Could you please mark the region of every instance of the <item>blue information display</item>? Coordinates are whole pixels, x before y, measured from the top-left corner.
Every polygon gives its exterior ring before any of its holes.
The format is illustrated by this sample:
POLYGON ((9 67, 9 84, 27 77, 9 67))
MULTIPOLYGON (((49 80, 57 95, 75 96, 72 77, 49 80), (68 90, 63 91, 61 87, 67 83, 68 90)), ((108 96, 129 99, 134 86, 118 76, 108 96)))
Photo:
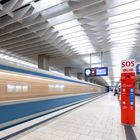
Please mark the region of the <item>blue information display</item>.
POLYGON ((130 105, 134 105, 134 88, 130 88, 130 105))
POLYGON ((140 64, 137 64, 136 69, 136 74, 140 74, 140 64))
POLYGON ((96 68, 95 72, 96 74, 96 76, 107 76, 108 74, 108 68, 106 67, 102 67, 100 68, 96 68))
POLYGON ((106 67, 101 67, 99 68, 86 68, 84 73, 85 73, 86 78, 87 77, 100 76, 107 76, 108 74, 108 68, 106 67))

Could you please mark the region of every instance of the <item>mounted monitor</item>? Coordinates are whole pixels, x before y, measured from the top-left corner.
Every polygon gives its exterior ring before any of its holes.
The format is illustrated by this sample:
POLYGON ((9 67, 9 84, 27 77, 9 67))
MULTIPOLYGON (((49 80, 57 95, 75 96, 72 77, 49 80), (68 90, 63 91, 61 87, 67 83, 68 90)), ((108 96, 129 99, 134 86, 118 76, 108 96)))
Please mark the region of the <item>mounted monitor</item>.
POLYGON ((137 64, 136 67, 136 74, 138 74, 139 76, 140 72, 140 64, 137 64))
POLYGON ((99 67, 101 68, 96 68, 96 71, 95 69, 96 76, 108 76, 108 68, 106 67, 99 67))
POLYGON ((90 77, 99 76, 108 76, 108 68, 106 67, 102 67, 98 68, 85 68, 85 69, 84 73, 86 77, 90 77))

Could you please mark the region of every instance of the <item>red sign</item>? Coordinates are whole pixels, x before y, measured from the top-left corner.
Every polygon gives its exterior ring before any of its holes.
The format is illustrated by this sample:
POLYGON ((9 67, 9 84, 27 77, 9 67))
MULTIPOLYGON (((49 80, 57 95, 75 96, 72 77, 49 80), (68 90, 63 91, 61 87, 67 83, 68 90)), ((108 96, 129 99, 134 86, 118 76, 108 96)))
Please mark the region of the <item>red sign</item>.
POLYGON ((135 60, 124 60, 126 61, 122 61, 122 65, 121 82, 121 123, 124 124, 131 125, 135 125, 135 60))
POLYGON ((133 59, 129 59, 131 60, 123 60, 121 63, 122 73, 128 73, 135 72, 135 60, 133 59))

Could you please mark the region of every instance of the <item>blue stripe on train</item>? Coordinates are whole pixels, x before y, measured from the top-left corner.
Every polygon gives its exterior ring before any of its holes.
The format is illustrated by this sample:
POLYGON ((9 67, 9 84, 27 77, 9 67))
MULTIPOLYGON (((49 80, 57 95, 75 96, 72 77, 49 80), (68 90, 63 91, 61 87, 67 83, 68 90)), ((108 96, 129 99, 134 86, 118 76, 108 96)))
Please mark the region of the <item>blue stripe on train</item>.
POLYGON ((14 72, 18 72, 19 73, 32 75, 37 76, 48 78, 52 78, 53 79, 66 81, 71 82, 83 84, 88 85, 93 85, 89 83, 85 83, 83 82, 77 81, 70 79, 68 79, 56 76, 51 75, 38 72, 36 72, 32 71, 19 68, 12 67, 10 66, 0 65, 0 69, 14 72))
POLYGON ((24 103, 20 103, 7 105, 1 105, 0 108, 0 124, 8 122, 31 115, 41 112, 45 111, 59 107, 72 103, 85 99, 95 96, 96 94, 91 93, 91 94, 78 95, 74 96, 67 97, 63 97, 55 99, 50 99, 38 101, 33 101, 24 103))

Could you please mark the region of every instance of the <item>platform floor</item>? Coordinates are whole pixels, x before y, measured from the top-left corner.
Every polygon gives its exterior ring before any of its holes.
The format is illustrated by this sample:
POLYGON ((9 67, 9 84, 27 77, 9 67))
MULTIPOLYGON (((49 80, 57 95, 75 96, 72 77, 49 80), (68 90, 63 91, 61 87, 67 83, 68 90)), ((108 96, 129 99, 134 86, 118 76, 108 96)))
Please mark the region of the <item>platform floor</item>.
POLYGON ((137 113, 136 114, 136 126, 132 128, 127 128, 120 124, 120 105, 116 97, 113 96, 113 93, 109 92, 111 93, 106 94, 100 98, 97 99, 87 104, 77 108, 62 115, 43 124, 37 127, 33 128, 10 139, 17 140, 140 140, 140 98, 138 97, 136 101, 137 101, 136 108, 137 113))

